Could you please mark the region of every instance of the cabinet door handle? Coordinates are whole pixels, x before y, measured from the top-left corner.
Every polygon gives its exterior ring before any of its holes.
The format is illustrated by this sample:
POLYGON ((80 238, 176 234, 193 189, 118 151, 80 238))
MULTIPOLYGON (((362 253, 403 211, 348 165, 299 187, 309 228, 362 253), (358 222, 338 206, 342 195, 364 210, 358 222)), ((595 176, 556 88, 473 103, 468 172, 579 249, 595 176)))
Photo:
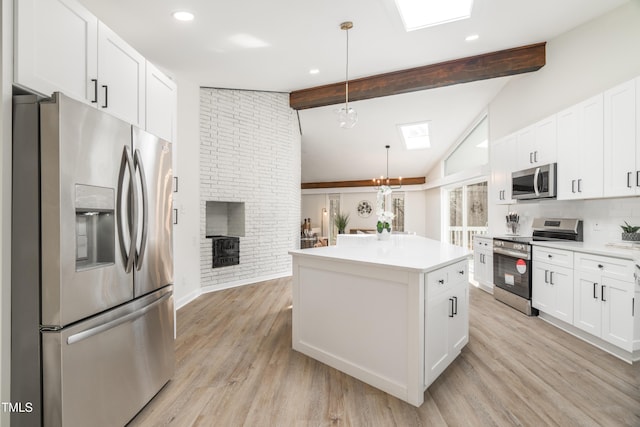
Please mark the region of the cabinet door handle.
POLYGON ((102 105, 102 108, 108 108, 108 86, 106 85, 102 85, 102 86, 104 89, 104 94, 105 96, 104 101, 104 105, 102 105))
POLYGON ((548 276, 549 271, 547 270, 545 270, 545 283, 549 283, 548 276))
POLYGON ((453 318, 454 316, 454 308, 453 304, 454 304, 453 298, 449 298, 450 304, 451 302, 449 309, 450 307, 450 312, 448 317, 453 318))
POLYGON ((91 99, 91 103, 97 103, 98 99, 98 83, 97 79, 91 79, 92 83, 93 81, 94 89, 94 96, 92 100, 91 99))
POLYGON ((455 296, 453 297, 454 303, 454 310, 453 314, 456 315, 458 314, 458 310, 457 297, 455 296))
POLYGON ((597 300, 598 299, 597 294, 597 288, 598 284, 597 283, 593 283, 593 298, 597 300))
POLYGON ((550 271, 549 274, 549 283, 552 285, 554 285, 553 280, 553 271, 550 271))
POLYGON ((640 170, 636 171, 636 186, 639 187, 640 187, 640 170))
POLYGON ((633 172, 628 172, 627 175, 627 187, 630 188, 631 188, 631 184, 630 181, 632 173, 633 172))
POLYGON ((178 209, 174 208, 173 210, 174 216, 173 220, 173 224, 176 225, 178 224, 178 209))
POLYGON ((578 179, 577 182, 577 189, 578 193, 582 193, 581 186, 582 179, 578 179))
POLYGON ((601 300, 602 302, 606 302, 608 300, 605 300, 604 293, 606 287, 607 286, 603 285, 601 287, 601 300))
POLYGON ((537 153, 539 152, 535 151, 534 152, 534 162, 536 163, 538 162, 537 157, 537 153))
POLYGON ((632 317, 636 316, 635 315, 635 297, 633 297, 632 300, 632 317))
POLYGON ((573 193, 577 192, 575 190, 575 180, 572 180, 571 189, 572 193, 573 193))
POLYGON ((530 160, 530 164, 534 163, 533 162, 533 152, 530 152, 529 154, 530 160))

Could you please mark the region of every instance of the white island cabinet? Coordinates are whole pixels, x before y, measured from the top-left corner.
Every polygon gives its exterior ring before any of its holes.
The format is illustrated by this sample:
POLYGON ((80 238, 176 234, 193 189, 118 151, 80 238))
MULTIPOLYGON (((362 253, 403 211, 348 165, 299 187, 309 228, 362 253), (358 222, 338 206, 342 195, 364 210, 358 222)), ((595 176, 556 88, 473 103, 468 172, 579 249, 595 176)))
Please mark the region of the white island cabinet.
POLYGON ((411 235, 392 235, 389 241, 378 241, 374 235, 352 235, 338 240, 338 246, 323 247, 289 251, 293 259, 293 281, 292 344, 294 349, 365 382, 415 406, 420 406, 424 400, 424 391, 455 358, 468 341, 468 260, 471 254, 466 249, 433 240, 411 235))

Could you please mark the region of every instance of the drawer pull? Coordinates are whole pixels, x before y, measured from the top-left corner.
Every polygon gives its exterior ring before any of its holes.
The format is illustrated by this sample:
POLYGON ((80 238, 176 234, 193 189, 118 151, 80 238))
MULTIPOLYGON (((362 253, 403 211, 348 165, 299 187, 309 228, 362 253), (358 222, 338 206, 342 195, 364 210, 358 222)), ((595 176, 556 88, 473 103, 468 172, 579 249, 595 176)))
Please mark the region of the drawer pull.
POLYGON ((605 268, 604 267, 602 264, 598 264, 598 268, 601 269, 605 268))
POLYGON ((548 254, 548 258, 550 259, 554 257, 550 254, 548 254))
POLYGON ((460 270, 459 273, 460 275, 464 275, 465 274, 465 270, 460 270))
POLYGON ((445 279, 442 279, 438 280, 438 283, 442 285, 443 285, 445 281, 443 280, 445 279))

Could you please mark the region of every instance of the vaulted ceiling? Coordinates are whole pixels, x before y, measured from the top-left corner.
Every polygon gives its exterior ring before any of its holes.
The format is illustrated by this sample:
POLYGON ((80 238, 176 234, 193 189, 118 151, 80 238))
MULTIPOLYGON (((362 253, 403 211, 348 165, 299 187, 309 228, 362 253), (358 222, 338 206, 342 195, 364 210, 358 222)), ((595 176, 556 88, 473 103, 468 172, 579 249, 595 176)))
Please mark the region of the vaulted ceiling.
MULTIPOLYGON (((353 79, 400 70, 547 41, 624 3, 629 0, 539 0, 532 2, 508 0, 475 0, 471 18, 406 33, 392 0, 328 0, 317 2, 294 0, 108 0, 79 0, 90 10, 147 58, 171 74, 203 86, 225 88, 287 92, 345 81, 345 34, 338 25, 347 19, 355 23, 349 34, 349 78, 353 79), (188 23, 175 21, 170 14, 180 8, 195 13, 195 20, 188 23), (479 34, 477 41, 465 42, 465 36, 479 34), (320 70, 316 75, 308 72, 313 68, 320 70)), ((333 111, 337 106, 318 107, 299 111, 302 134, 302 182, 364 179, 383 174, 386 162, 384 145, 390 144, 389 174, 393 176, 424 176, 469 126, 512 76, 493 79, 349 103, 358 111, 359 121, 354 129, 338 129, 333 111), (396 124, 430 120, 432 149, 409 153, 400 142, 396 124)))

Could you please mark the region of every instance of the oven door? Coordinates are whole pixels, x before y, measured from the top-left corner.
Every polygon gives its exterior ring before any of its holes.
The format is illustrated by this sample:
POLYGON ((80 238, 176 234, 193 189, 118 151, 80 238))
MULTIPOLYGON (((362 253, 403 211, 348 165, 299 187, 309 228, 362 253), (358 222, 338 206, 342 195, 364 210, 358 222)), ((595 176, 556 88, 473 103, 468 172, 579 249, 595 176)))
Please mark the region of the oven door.
POLYGON ((527 299, 531 299, 531 260, 526 257, 520 257, 510 254, 500 253, 499 250, 494 249, 494 262, 493 266, 494 270, 494 284, 503 289, 527 299))

